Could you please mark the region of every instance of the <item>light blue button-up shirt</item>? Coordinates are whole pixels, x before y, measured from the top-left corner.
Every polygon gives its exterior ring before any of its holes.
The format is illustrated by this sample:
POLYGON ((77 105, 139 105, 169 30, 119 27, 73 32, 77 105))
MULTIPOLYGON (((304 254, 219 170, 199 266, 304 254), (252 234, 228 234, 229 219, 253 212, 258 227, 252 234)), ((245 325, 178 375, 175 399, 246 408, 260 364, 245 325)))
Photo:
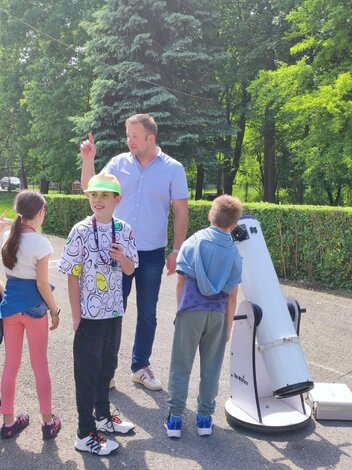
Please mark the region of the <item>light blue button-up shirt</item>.
POLYGON ((158 147, 158 153, 155 159, 142 169, 137 158, 129 152, 120 154, 110 160, 102 171, 112 174, 120 181, 122 198, 115 211, 115 216, 130 224, 134 233, 136 240, 137 249, 141 251, 149 251, 167 246, 167 232, 170 203, 173 200, 188 198, 188 189, 185 171, 182 164, 164 153, 158 147))

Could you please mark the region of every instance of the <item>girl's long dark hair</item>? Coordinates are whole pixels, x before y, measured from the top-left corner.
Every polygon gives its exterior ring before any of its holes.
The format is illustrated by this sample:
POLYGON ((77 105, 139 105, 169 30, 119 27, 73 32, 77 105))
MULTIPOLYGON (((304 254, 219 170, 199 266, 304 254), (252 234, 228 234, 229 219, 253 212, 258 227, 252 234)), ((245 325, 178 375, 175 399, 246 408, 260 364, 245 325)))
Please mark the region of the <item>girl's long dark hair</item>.
POLYGON ((38 192, 28 190, 24 190, 19 193, 15 199, 14 208, 17 214, 16 218, 12 224, 9 236, 2 249, 2 258, 4 266, 9 269, 13 269, 17 262, 17 256, 21 235, 21 228, 22 220, 31 221, 46 204, 44 197, 38 192))

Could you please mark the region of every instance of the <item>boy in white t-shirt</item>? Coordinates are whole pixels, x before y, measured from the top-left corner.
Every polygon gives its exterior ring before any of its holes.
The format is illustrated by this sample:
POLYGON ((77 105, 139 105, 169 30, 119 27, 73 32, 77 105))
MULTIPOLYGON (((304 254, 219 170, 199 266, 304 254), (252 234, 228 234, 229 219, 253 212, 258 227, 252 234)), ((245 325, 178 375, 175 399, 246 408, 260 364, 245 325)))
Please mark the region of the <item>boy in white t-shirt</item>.
POLYGON ((138 265, 138 257, 133 232, 128 224, 113 217, 114 209, 121 199, 120 185, 115 177, 106 173, 102 173, 92 177, 85 192, 88 193, 91 208, 94 214, 75 225, 69 235, 60 262, 59 271, 68 274, 68 288, 75 334, 74 343, 74 372, 76 388, 76 399, 78 414, 78 428, 75 448, 80 451, 85 451, 99 455, 107 455, 117 450, 119 446, 117 442, 103 438, 98 431, 110 434, 119 433, 126 433, 133 429, 134 425, 111 414, 109 398, 109 385, 117 366, 116 350, 121 337, 122 317, 124 313, 122 291, 122 273, 130 275, 138 265))

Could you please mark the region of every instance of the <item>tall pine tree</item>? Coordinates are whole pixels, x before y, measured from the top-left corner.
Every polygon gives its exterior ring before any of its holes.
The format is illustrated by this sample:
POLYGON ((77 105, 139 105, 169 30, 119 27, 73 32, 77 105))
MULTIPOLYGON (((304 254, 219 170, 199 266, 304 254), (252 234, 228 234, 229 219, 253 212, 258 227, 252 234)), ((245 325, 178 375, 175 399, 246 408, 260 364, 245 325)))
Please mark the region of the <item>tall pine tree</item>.
POLYGON ((159 126, 159 143, 164 150, 184 162, 194 158, 199 162, 205 162, 216 155, 216 137, 226 129, 225 116, 218 99, 220 91, 215 74, 222 56, 217 45, 218 17, 210 1, 185 1, 172 0, 166 1, 144 0, 111 0, 96 14, 96 22, 88 27, 92 38, 87 48, 87 59, 94 71, 95 79, 91 91, 91 110, 83 119, 77 119, 77 131, 81 138, 91 127, 96 137, 100 166, 126 147, 124 121, 132 114, 142 112, 149 113, 154 116, 159 126))

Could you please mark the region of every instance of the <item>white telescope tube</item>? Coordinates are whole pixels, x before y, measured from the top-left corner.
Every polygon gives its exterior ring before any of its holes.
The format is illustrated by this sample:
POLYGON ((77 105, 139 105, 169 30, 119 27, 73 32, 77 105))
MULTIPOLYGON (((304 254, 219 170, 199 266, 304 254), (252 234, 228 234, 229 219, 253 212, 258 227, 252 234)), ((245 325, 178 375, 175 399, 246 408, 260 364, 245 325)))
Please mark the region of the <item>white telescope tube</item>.
POLYGON ((274 394, 278 399, 303 393, 314 387, 296 330, 293 323, 280 285, 258 220, 253 215, 244 215, 240 220, 237 229, 233 235, 243 260, 242 282, 241 287, 246 300, 260 307, 262 313, 262 317, 257 327, 257 348, 262 357, 271 381, 274 394))

